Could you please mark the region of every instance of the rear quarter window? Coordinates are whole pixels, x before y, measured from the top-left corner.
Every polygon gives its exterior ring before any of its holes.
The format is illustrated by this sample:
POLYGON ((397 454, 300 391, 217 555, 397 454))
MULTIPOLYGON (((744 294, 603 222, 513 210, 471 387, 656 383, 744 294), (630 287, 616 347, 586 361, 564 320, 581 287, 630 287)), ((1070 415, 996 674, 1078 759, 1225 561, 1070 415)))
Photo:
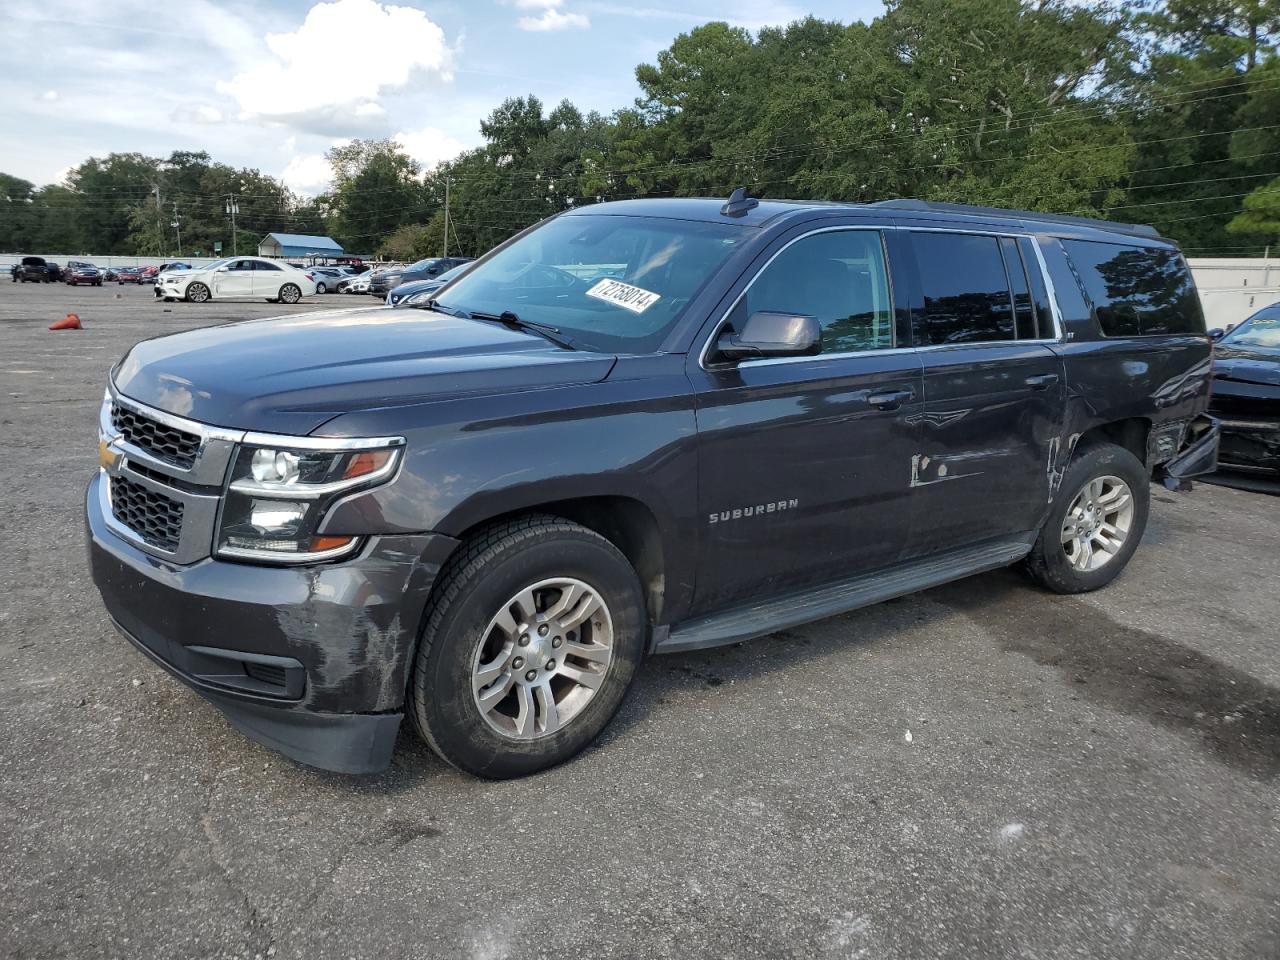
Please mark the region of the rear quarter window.
POLYGON ((1094 310, 1103 335, 1109 337, 1203 334, 1205 329, 1200 303, 1189 271, 1180 253, 1172 249, 1143 247, 1082 240, 1062 240, 1063 244, 1094 310))

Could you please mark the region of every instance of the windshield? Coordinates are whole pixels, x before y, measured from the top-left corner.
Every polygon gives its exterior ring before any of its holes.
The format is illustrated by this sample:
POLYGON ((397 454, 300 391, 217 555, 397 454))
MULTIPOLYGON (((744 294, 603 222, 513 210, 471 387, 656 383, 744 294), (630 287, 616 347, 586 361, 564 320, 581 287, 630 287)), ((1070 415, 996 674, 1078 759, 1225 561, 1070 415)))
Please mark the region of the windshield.
POLYGON ((437 262, 438 258, 427 258, 416 262, 410 266, 403 269, 407 272, 422 271, 427 269, 437 262))
POLYGON ((1274 311, 1269 310, 1255 315, 1226 335, 1222 342, 1243 347, 1258 347, 1272 349, 1280 349, 1280 310, 1274 311))
POLYGON ((660 345, 692 298, 746 237, 742 227, 717 223, 603 215, 560 216, 511 244, 452 283, 438 300, 447 309, 496 314, 512 310, 523 320, 556 326, 586 350, 632 353, 652 352, 660 345))

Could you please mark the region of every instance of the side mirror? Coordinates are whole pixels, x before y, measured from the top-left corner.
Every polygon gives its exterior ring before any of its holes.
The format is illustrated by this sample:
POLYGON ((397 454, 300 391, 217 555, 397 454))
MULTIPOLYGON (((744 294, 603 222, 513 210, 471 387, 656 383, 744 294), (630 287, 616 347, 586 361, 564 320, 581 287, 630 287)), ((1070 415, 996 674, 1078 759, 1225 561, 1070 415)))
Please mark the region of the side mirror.
POLYGON ((755 358, 811 356, 819 353, 821 348, 821 327, 816 317, 775 312, 761 311, 752 314, 745 323, 741 334, 726 332, 718 339, 717 350, 722 359, 733 361, 755 358))
POLYGON ((215 272, 221 273, 225 272, 229 272, 230 268, 229 266, 222 266, 217 268, 215 272))
POLYGON ((1222 328, 1213 328, 1207 331, 1209 338, 1214 341, 1221 340, 1225 335, 1227 331, 1222 328))

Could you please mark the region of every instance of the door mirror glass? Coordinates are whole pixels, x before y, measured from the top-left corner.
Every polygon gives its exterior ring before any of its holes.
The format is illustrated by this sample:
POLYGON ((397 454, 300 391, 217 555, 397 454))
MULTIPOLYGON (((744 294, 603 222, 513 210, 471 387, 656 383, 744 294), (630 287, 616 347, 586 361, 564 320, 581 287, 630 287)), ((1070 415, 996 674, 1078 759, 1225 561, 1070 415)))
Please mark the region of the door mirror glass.
POLYGON ((732 361, 756 358, 812 356, 821 352, 821 326, 815 316, 768 311, 759 311, 750 315, 740 334, 727 331, 720 337, 717 347, 720 358, 732 361))

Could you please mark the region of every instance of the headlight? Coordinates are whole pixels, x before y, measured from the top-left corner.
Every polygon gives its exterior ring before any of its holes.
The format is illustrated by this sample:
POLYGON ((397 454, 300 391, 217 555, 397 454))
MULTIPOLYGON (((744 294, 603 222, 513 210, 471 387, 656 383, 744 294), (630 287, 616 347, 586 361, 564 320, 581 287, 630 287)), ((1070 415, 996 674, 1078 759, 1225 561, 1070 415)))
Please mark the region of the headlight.
POLYGON ((433 298, 438 291, 436 290, 424 290, 413 294, 399 302, 404 305, 408 305, 425 303, 433 298))
POLYGON ((369 440, 338 441, 330 448, 297 442, 298 446, 247 442, 240 445, 231 474, 219 524, 216 554, 223 557, 293 563, 332 559, 356 551, 360 537, 324 535, 317 532, 327 512, 343 495, 387 482, 400 463, 403 441, 400 437, 369 440))

